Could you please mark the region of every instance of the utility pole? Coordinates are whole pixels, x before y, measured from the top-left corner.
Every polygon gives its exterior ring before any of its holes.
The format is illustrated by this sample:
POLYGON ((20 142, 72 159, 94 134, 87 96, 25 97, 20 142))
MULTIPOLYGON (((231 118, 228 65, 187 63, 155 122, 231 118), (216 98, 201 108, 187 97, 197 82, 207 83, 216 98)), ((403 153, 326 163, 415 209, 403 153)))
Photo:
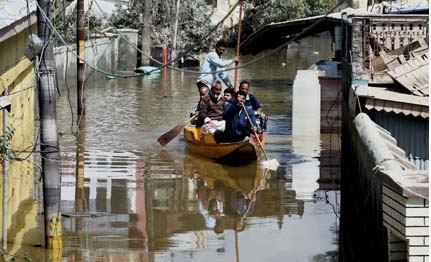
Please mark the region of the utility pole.
POLYGON ((76 29, 77 34, 76 41, 78 57, 77 60, 77 111, 79 115, 84 114, 86 110, 85 93, 85 62, 84 64, 85 58, 85 37, 86 39, 85 30, 85 19, 84 4, 84 0, 77 0, 77 25, 76 29))
POLYGON ((177 55, 176 47, 177 35, 178 26, 179 14, 180 0, 177 0, 176 7, 175 23, 174 28, 174 35, 172 48, 172 52, 171 59, 175 59, 177 55))
MULTIPOLYGON (((144 0, 143 13, 143 24, 141 32, 141 49, 146 55, 150 55, 151 51, 150 47, 151 47, 151 20, 152 13, 151 15, 152 5, 152 0, 144 0)), ((141 66, 144 65, 148 65, 150 64, 150 60, 148 57, 141 53, 141 66)))
POLYGON ((41 58, 38 81, 39 93, 40 135, 40 144, 42 163, 43 191, 44 210, 45 232, 45 247, 51 249, 62 249, 62 224, 60 206, 61 195, 60 174, 60 168, 59 163, 60 159, 57 127, 56 118, 57 120, 56 107, 56 70, 51 39, 51 32, 49 20, 50 8, 50 0, 38 0, 39 7, 37 11, 38 29, 38 35, 42 40, 45 45, 45 49, 41 58))
MULTIPOLYGON (((76 179, 75 192, 75 212, 81 215, 84 211, 83 207, 84 187, 84 172, 85 150, 84 146, 85 140, 85 132, 86 118, 83 114, 79 123, 78 128, 79 131, 77 136, 76 159, 76 164, 75 175, 76 179)), ((82 233, 83 221, 82 217, 77 217, 75 223, 75 233, 80 237, 82 233)))

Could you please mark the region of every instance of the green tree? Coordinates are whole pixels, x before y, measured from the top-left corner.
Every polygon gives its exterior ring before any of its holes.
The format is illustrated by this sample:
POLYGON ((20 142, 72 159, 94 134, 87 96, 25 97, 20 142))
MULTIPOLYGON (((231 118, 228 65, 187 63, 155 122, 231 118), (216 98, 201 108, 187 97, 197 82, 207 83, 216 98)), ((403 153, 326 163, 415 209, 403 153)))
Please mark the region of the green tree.
POLYGON ((310 16, 314 16, 321 15, 325 13, 331 9, 331 8, 337 4, 337 1, 335 0, 308 0, 306 1, 309 7, 310 12, 310 16))
MULTIPOLYGON (((241 34, 241 39, 245 39, 250 35, 266 24, 298 19, 311 16, 320 15, 325 13, 336 4, 336 0, 246 0, 245 3, 246 3, 241 34)), ((237 34, 236 27, 232 34, 228 37, 231 43, 236 43, 237 34)))
MULTIPOLYGON (((52 15, 53 19, 53 23, 55 27, 59 32, 66 43, 71 44, 75 44, 76 40, 76 5, 68 10, 60 6, 55 9, 55 7, 53 7, 52 15)), ((86 15, 86 31, 87 37, 95 33, 99 33, 104 25, 103 20, 98 16, 95 13, 91 5, 88 12, 87 10, 86 15)), ((56 47, 64 44, 57 38, 54 38, 56 47)))
MULTIPOLYGON (((222 34, 221 29, 215 30, 210 36, 205 39, 202 38, 210 31, 212 26, 210 22, 211 11, 207 6, 204 0, 182 0, 180 8, 177 41, 177 49, 183 50, 193 46, 193 53, 195 53, 208 50, 222 34)), ((152 17, 151 32, 152 44, 155 46, 166 45, 171 49, 174 31, 175 17, 175 10, 176 0, 168 0, 166 1, 153 1, 152 8, 152 17)), ((123 10, 119 6, 111 17, 112 22, 119 28, 128 27, 128 28, 139 29, 143 26, 140 17, 143 10, 143 0, 138 0, 133 3, 131 7, 123 10)))

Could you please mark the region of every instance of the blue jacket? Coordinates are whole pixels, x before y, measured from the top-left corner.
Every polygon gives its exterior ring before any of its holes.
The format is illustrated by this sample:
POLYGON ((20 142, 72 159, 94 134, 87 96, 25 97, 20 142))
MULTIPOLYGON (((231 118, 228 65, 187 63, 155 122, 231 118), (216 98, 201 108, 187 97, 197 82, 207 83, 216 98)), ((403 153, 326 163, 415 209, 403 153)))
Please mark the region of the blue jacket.
POLYGON ((231 60, 222 60, 215 50, 206 55, 205 59, 200 69, 201 74, 200 74, 198 78, 198 83, 201 79, 207 82, 212 85, 215 81, 218 75, 223 81, 228 88, 232 88, 232 84, 226 72, 223 71, 218 73, 213 73, 214 72, 222 70, 222 68, 226 67, 233 63, 233 61, 231 60))
MULTIPOLYGON (((223 116, 226 121, 226 130, 225 132, 229 135, 244 136, 248 135, 250 130, 251 126, 248 119, 246 114, 244 111, 242 106, 239 106, 233 103, 227 103, 223 116)), ((257 126, 254 111, 247 107, 247 111, 249 115, 254 126, 257 126)))
POLYGON ((249 108, 253 110, 257 110, 257 109, 261 108, 261 106, 257 99, 254 95, 250 94, 247 94, 246 100, 245 104, 247 108, 249 108))

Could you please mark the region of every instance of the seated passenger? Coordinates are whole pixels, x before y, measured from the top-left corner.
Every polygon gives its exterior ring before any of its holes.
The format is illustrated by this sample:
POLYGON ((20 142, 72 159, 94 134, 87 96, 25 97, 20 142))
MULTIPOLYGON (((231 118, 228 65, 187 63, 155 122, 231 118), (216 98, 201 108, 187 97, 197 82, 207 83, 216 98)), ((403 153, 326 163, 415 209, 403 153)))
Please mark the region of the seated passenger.
POLYGON ((225 122, 223 119, 223 114, 225 107, 225 102, 223 96, 221 95, 222 85, 220 81, 216 81, 209 92, 207 96, 203 96, 199 104, 199 113, 197 122, 196 127, 204 127, 204 132, 206 131, 212 133, 216 130, 224 130, 225 126, 225 122))
POLYGON ((224 95, 225 105, 226 107, 227 103, 235 103, 234 97, 235 93, 233 88, 228 88, 224 90, 224 95))
POLYGON ((199 88, 199 97, 200 97, 199 101, 197 105, 190 114, 190 118, 191 117, 194 115, 198 116, 200 105, 203 98, 208 95, 209 91, 209 88, 206 86, 201 86, 203 87, 199 88))
POLYGON ((251 131, 257 132, 255 115, 252 109, 246 108, 247 111, 253 125, 251 125, 242 105, 245 101, 246 95, 243 91, 237 91, 235 103, 229 103, 226 108, 224 112, 223 117, 226 121, 226 127, 225 132, 216 131, 214 134, 217 142, 232 142, 244 140, 248 136, 249 136, 251 131))

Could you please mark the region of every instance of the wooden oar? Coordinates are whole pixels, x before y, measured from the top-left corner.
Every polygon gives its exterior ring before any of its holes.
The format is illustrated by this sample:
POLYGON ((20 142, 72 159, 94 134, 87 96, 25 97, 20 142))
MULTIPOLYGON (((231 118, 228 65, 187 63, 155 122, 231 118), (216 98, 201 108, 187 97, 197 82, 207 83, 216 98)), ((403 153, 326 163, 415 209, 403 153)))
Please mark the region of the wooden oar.
POLYGON ((181 124, 179 124, 167 132, 160 136, 157 140, 160 144, 162 146, 164 146, 174 139, 184 128, 187 125, 197 116, 195 115, 189 119, 185 122, 181 124))
MULTIPOLYGON (((238 28, 237 41, 237 45, 236 56, 239 56, 240 54, 240 40, 242 21, 242 16, 243 4, 242 6, 243 1, 241 0, 240 1, 239 19, 238 28)), ((235 92, 239 91, 237 89, 238 69, 238 62, 236 62, 235 64, 235 68, 234 85, 234 90, 235 92)))
MULTIPOLYGON (((260 140, 259 136, 258 135, 254 130, 253 128, 253 132, 259 145, 263 152, 266 159, 266 161, 263 161, 262 164, 269 169, 274 170, 278 169, 279 163, 277 160, 278 159, 270 159, 263 145, 260 140)), ((241 103, 242 106, 244 111, 245 111, 247 118, 251 126, 253 127, 253 124, 245 106, 244 103, 241 103)))

